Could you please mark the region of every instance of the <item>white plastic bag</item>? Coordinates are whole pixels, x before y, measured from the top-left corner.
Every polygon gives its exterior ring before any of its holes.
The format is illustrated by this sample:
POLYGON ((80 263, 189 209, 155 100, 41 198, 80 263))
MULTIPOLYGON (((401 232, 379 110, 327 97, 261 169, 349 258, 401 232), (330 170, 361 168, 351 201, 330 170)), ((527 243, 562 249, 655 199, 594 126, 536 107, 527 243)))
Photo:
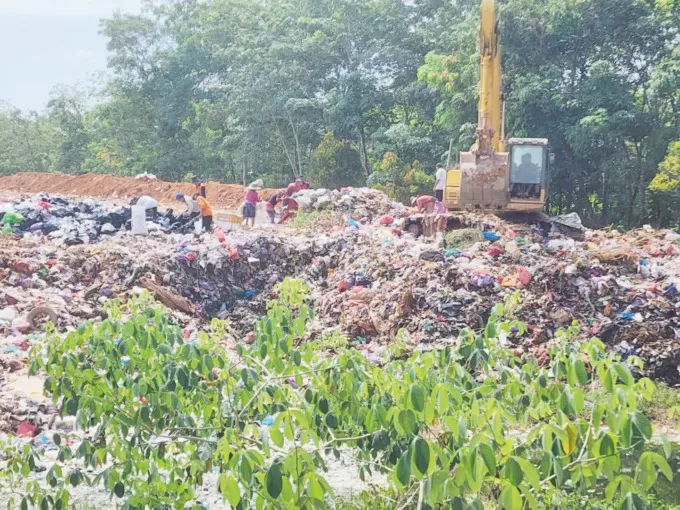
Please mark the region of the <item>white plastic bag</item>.
POLYGON ((149 232, 147 227, 146 218, 146 212, 145 208, 141 206, 136 205, 131 208, 131 230, 133 235, 138 235, 147 236, 149 232))

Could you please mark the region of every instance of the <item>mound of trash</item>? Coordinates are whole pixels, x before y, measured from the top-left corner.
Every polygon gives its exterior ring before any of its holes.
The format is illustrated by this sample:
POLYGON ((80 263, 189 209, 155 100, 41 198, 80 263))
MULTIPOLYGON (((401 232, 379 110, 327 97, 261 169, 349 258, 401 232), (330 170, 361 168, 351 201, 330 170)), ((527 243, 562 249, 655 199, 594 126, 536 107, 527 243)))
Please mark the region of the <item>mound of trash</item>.
POLYGON ((397 209, 405 209, 403 205, 392 202, 383 192, 367 188, 344 188, 340 190, 314 189, 300 191, 293 196, 303 211, 336 211, 350 214, 355 220, 370 224, 376 218, 397 209))

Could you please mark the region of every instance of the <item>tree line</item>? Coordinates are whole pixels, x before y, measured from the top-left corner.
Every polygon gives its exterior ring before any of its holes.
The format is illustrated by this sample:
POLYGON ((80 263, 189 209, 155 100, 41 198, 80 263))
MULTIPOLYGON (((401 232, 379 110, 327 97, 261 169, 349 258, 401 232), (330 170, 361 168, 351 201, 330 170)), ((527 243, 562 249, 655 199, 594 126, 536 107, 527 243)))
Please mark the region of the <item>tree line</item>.
MULTIPOLYGON (((101 23, 101 31, 108 41, 110 80, 94 91, 96 100, 79 90, 56 89, 44 113, 23 112, 6 105, 0 109, 0 174, 28 171, 133 175, 147 171, 167 180, 180 180, 191 174, 228 183, 263 178, 267 186, 277 187, 303 174, 317 186, 330 187, 368 185, 382 188, 398 199, 431 189, 435 164, 471 147, 477 118, 479 0, 199 0, 148 1, 142 15, 117 14, 101 23)), ((502 39, 508 133, 513 136, 549 138, 556 159, 551 171, 551 213, 579 212, 587 224, 631 227, 647 223, 675 227, 680 221, 680 3, 673 0, 500 0, 498 7, 502 39)))

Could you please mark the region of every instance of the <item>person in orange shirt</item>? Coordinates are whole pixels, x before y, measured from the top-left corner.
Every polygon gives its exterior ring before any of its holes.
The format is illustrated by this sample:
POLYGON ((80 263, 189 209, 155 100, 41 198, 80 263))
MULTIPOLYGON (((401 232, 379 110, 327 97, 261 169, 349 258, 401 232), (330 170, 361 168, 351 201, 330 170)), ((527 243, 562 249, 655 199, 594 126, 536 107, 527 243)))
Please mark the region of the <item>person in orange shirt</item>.
POLYGON ((206 198, 202 197, 199 193, 194 193, 193 200, 197 202, 202 218, 202 225, 204 230, 210 232, 213 222, 213 213, 212 208, 210 204, 206 198))

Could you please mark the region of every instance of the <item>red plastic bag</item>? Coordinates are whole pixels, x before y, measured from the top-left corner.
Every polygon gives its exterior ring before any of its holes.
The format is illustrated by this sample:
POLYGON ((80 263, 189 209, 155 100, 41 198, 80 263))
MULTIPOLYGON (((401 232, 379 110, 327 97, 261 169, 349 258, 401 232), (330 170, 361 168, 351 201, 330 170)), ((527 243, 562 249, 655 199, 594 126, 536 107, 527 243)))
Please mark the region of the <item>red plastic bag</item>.
POLYGON ((487 250, 487 254, 492 257, 496 258, 500 256, 503 252, 503 251, 500 247, 496 246, 490 246, 487 250))
POLYGON ((226 238, 224 231, 221 227, 218 226, 213 229, 213 232, 217 238, 220 242, 224 242, 226 238))
POLYGON ((517 277, 522 287, 526 287, 531 281, 532 280, 532 276, 530 272, 526 269, 520 266, 517 270, 517 277))
POLYGON ((22 421, 18 426, 16 432, 17 436, 22 437, 30 437, 30 438, 34 437, 35 433, 37 429, 37 426, 24 421, 22 421))
POLYGON ((380 221, 380 225, 388 226, 392 224, 394 220, 393 217, 389 216, 383 216, 380 221))

